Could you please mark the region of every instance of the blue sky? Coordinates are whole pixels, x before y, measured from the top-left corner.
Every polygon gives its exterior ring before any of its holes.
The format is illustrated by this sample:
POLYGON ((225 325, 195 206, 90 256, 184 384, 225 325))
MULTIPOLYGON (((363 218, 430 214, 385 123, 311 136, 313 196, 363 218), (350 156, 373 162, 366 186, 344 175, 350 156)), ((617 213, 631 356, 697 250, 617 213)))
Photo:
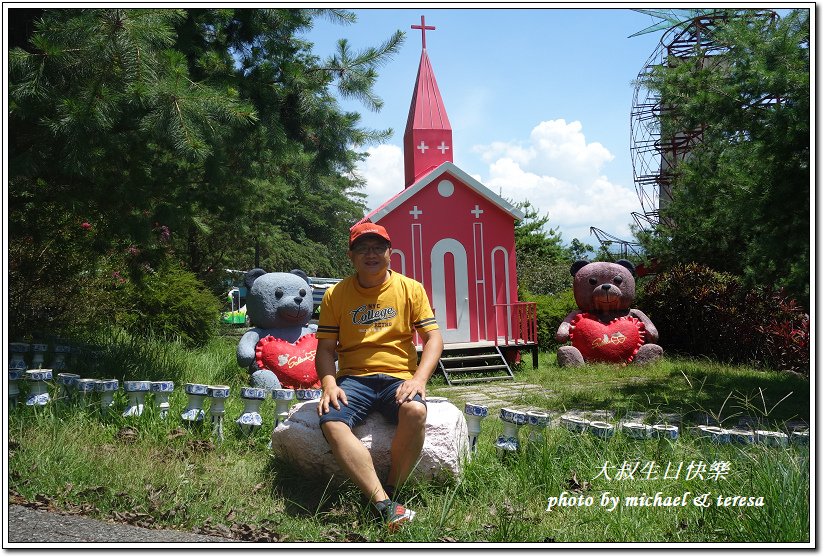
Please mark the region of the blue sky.
POLYGON ((628 36, 656 22, 652 17, 628 9, 482 8, 436 9, 429 7, 412 9, 384 8, 357 9, 358 22, 347 27, 319 20, 305 38, 315 44, 314 52, 323 58, 334 52, 338 38, 346 38, 354 50, 383 43, 397 28, 407 33, 401 51, 381 69, 375 90, 385 103, 380 113, 372 113, 356 102, 342 102, 342 107, 362 113, 364 126, 393 129, 394 134, 384 145, 368 147, 370 158, 358 169, 365 181, 371 209, 403 188, 402 139, 421 52, 421 31, 409 29, 422 16, 437 29, 426 33, 427 50, 453 130, 455 164, 496 192, 513 201, 528 199, 560 230, 565 244, 574 238, 598 246, 588 227, 593 226, 630 240, 631 212, 642 210, 634 188, 630 147, 630 116, 635 78, 657 46, 662 32, 632 38, 628 36))

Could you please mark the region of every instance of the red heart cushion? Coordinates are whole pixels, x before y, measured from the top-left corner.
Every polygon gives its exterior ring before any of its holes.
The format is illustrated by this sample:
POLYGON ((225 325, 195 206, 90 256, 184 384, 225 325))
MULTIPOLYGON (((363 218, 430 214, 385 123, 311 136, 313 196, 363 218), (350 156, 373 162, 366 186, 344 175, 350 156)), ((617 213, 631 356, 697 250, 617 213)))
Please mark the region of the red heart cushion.
POLYGON ((592 361, 616 363, 620 362, 627 363, 631 362, 640 347, 644 344, 645 332, 644 324, 635 317, 626 316, 614 319, 609 324, 604 324, 589 314, 583 313, 577 315, 571 323, 570 334, 571 344, 580 351, 585 361, 592 361))
POLYGON ((256 346, 256 360, 258 368, 271 370, 278 378, 284 388, 302 389, 319 387, 320 384, 315 367, 315 358, 317 346, 317 336, 313 333, 302 337, 294 344, 282 339, 269 335, 259 340, 256 346))

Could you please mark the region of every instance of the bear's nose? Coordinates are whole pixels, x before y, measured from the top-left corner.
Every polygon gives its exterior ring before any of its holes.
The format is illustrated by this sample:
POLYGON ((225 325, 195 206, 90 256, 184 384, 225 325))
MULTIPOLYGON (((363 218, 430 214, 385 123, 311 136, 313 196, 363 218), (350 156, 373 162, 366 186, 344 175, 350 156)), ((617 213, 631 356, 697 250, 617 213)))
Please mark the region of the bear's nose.
POLYGON ((303 299, 302 297, 295 297, 294 300, 297 305, 299 305, 302 303, 303 299))
POLYGON ((609 284, 603 284, 601 287, 601 289, 605 291, 609 291, 611 289, 611 285, 609 284))

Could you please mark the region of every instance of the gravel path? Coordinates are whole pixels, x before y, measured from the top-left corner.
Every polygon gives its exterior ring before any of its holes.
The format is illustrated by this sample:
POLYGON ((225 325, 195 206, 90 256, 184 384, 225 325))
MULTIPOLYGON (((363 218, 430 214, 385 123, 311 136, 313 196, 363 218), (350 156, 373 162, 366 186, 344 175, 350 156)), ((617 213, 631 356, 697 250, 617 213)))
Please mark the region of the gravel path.
POLYGON ((182 531, 149 529, 123 524, 110 523, 86 517, 49 512, 18 505, 9 505, 6 510, 7 540, 9 544, 32 544, 42 548, 52 544, 96 543, 137 545, 142 544, 183 544, 187 546, 192 543, 240 543, 236 540, 220 537, 201 535, 182 531))

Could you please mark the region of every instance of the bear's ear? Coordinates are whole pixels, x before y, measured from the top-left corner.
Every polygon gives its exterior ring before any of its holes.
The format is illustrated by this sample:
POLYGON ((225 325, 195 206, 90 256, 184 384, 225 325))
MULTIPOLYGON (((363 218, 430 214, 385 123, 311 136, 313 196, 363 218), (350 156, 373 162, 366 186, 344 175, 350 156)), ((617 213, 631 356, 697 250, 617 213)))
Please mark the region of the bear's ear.
POLYGON ((247 272, 244 278, 244 283, 247 289, 251 289, 253 282, 258 278, 267 273, 262 269, 258 268, 254 268, 247 272))
POLYGON ((589 262, 585 260, 579 260, 575 262, 571 265, 570 272, 573 277, 574 277, 579 270, 588 264, 589 264, 589 262))
POLYGON ((620 259, 616 261, 616 264, 620 265, 628 269, 632 275, 635 275, 635 268, 633 264, 629 261, 624 259, 620 259))
POLYGON ((311 287, 311 282, 307 274, 301 269, 292 269, 289 273, 294 274, 300 277, 311 287))

